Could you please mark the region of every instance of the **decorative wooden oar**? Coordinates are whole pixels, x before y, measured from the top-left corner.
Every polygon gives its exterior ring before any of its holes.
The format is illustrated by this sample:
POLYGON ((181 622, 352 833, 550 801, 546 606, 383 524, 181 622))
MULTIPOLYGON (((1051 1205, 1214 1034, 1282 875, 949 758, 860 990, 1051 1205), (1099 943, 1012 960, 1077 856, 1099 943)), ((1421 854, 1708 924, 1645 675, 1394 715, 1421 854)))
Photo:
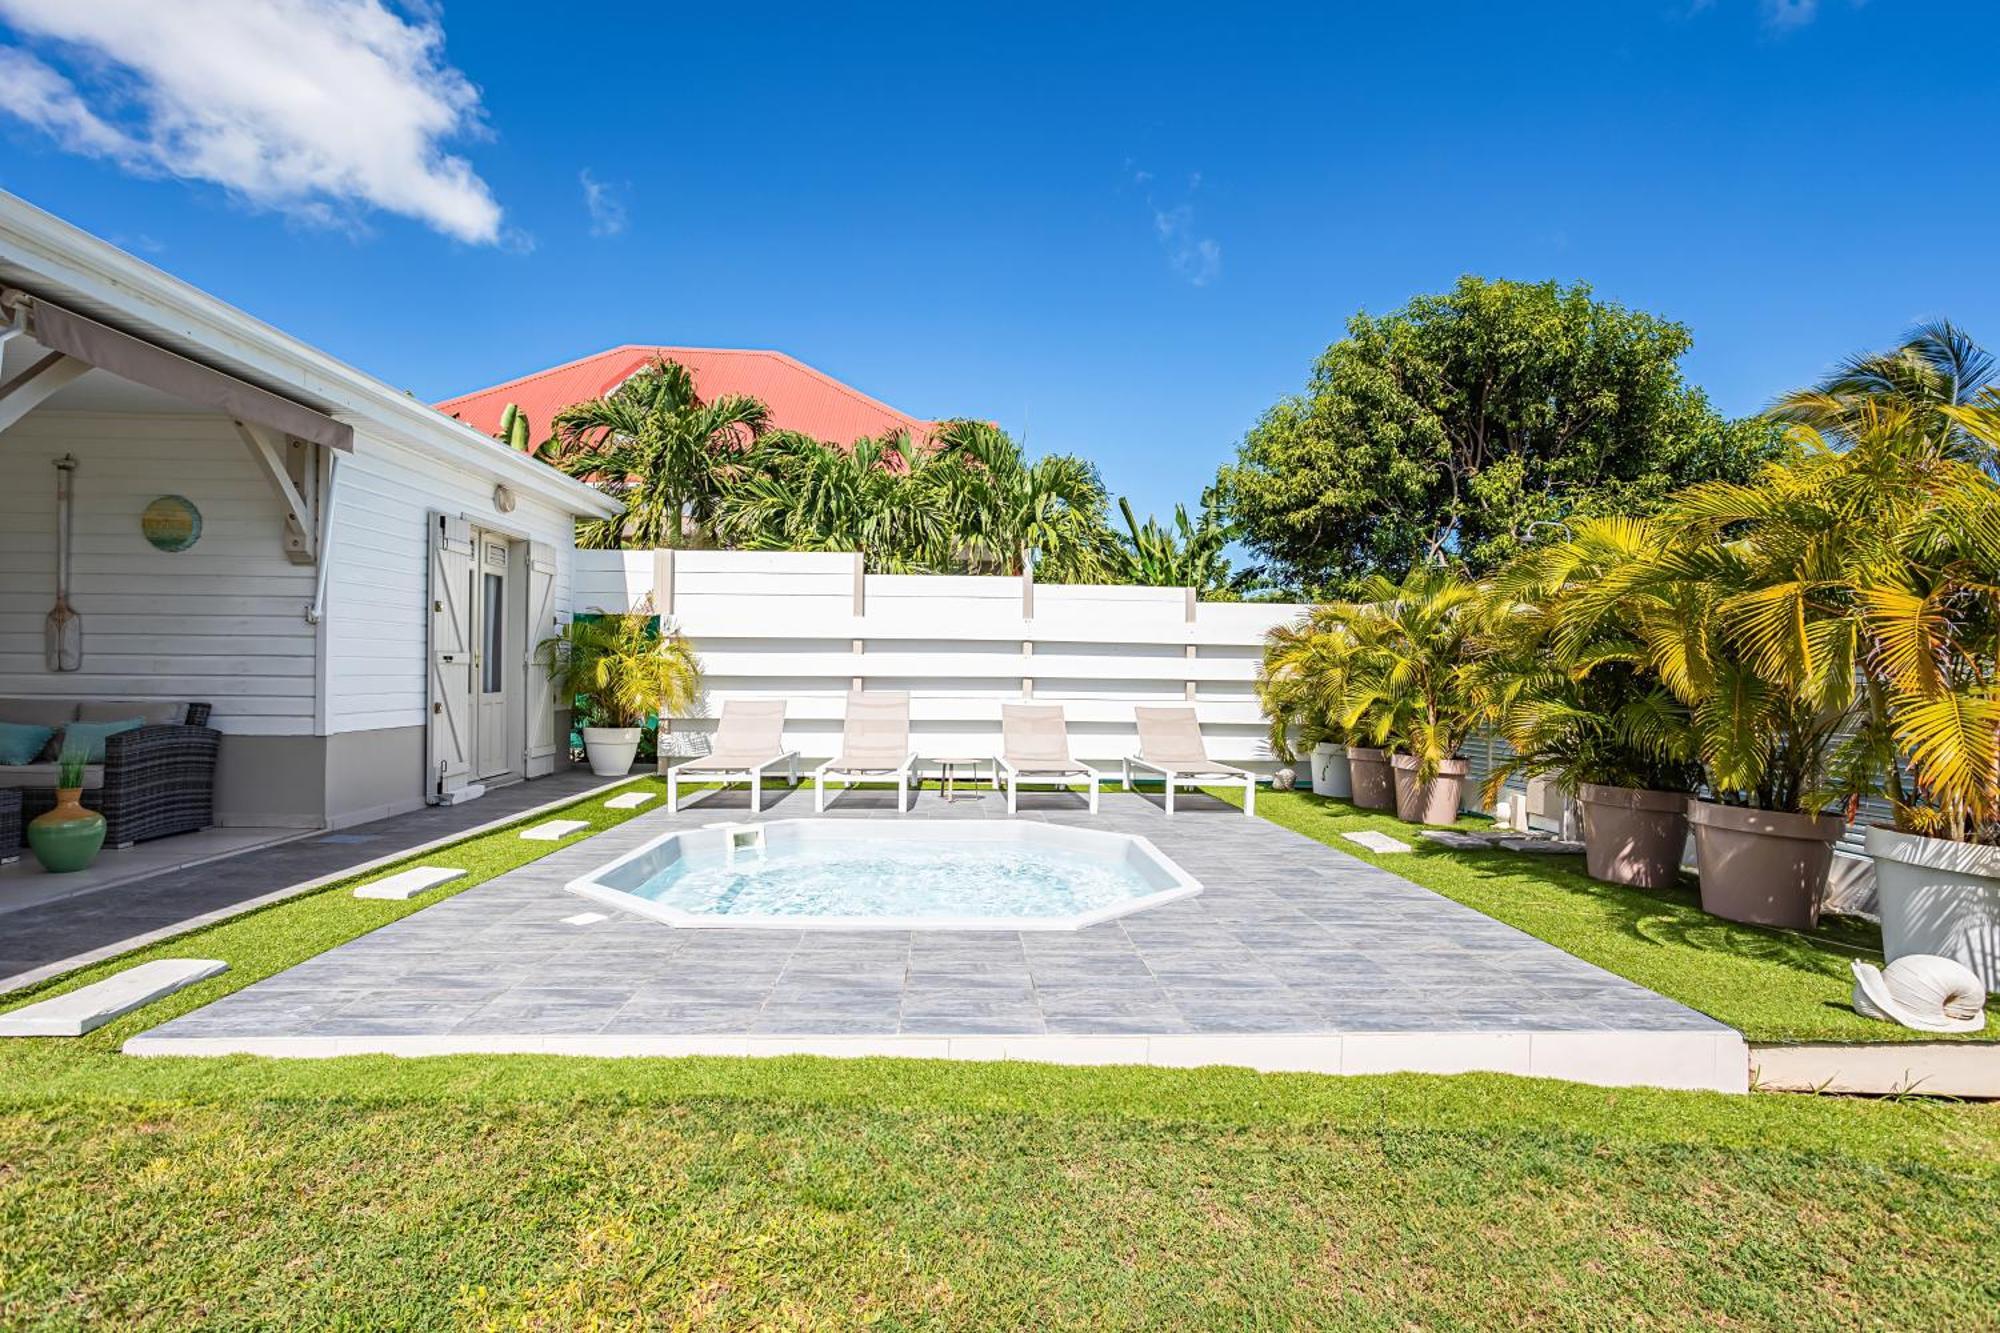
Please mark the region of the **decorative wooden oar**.
POLYGON ((57 591, 55 604, 45 619, 45 653, 47 668, 52 671, 71 672, 81 670, 83 651, 82 616, 69 605, 72 539, 73 475, 79 463, 72 454, 54 461, 58 472, 58 547, 57 591))

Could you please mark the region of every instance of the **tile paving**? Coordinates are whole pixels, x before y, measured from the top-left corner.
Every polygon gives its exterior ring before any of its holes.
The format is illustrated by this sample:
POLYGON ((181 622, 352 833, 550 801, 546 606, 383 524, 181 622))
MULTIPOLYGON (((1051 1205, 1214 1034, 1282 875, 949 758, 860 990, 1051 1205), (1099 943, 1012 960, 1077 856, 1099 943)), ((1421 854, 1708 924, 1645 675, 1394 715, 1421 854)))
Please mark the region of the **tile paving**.
MULTIPOLYGON (((1192 796, 1169 821, 1153 798, 1110 793, 1097 819, 1063 793, 1024 797, 1018 817, 1145 835, 1205 885, 1200 895, 1075 932, 683 930, 626 912, 572 924, 583 902, 561 884, 669 830, 749 815, 741 793, 720 792, 690 803, 680 814, 652 813, 476 887, 149 1032, 150 1049, 179 1039, 372 1037, 795 1036, 841 1037, 1376 1033, 1729 1033, 1713 1020, 1356 858, 1208 799, 1192 796)), ((1005 818, 995 797, 946 805, 926 791, 909 817, 930 820, 1005 818)), ((885 797, 860 792, 837 801, 828 818, 896 818, 885 797)), ((803 789, 768 804, 763 819, 811 815, 811 796, 803 789)))

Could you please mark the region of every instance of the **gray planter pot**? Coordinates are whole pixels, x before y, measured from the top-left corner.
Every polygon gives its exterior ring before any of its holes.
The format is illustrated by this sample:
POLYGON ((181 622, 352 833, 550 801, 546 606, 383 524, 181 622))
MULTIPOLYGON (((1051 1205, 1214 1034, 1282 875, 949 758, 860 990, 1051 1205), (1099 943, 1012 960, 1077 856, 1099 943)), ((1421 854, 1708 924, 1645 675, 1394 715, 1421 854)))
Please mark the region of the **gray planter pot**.
POLYGON ((1989 991, 2000 990, 2000 847, 1958 843, 1871 826, 1866 833, 1866 847, 1874 862, 1885 958, 1891 962, 1909 954, 1933 954, 1958 960, 1977 974, 1989 991))
POLYGON ((1687 794, 1580 783, 1577 800, 1581 812, 1587 874, 1600 881, 1649 888, 1669 887, 1676 882, 1689 831, 1687 794))
POLYGON ((1349 746, 1347 750, 1350 763, 1352 803, 1363 809, 1388 810, 1395 807, 1394 784, 1387 751, 1363 747, 1349 746))
POLYGON ((1717 917, 1746 923, 1800 929, 1816 926, 1831 866, 1833 847, 1845 825, 1838 816, 1784 813, 1726 806, 1689 798, 1688 815, 1695 834, 1702 908, 1717 917))
POLYGON ((1345 800, 1350 799, 1353 793, 1352 772, 1345 745, 1323 742, 1315 745, 1311 757, 1312 788, 1315 794, 1345 800))
POLYGON ((1392 758, 1395 809, 1398 818, 1406 822, 1433 825, 1450 825, 1459 818, 1468 763, 1465 759, 1450 759, 1442 761, 1436 774, 1429 782, 1419 783, 1417 777, 1419 762, 1414 756, 1397 755, 1392 758))

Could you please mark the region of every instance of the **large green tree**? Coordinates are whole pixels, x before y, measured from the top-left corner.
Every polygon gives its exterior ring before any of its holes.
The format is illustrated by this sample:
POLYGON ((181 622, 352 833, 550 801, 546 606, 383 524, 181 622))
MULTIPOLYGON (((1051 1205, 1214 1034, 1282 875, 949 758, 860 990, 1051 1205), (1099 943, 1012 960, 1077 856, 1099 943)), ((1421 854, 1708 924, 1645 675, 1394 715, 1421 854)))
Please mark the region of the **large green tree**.
POLYGON ((1276 576, 1307 589, 1339 590, 1374 572, 1399 577, 1415 564, 1449 556, 1476 574, 1493 569, 1528 545, 1554 534, 1571 514, 1647 511, 1678 486, 1700 479, 1745 479, 1779 447, 1778 430, 1766 421, 1727 422, 1679 372, 1692 340, 1684 326, 1594 298, 1586 285, 1531 284, 1466 276, 1449 293, 1421 296, 1387 316, 1358 315, 1317 361, 1305 393, 1283 399, 1263 415, 1219 478, 1229 518, 1276 576))

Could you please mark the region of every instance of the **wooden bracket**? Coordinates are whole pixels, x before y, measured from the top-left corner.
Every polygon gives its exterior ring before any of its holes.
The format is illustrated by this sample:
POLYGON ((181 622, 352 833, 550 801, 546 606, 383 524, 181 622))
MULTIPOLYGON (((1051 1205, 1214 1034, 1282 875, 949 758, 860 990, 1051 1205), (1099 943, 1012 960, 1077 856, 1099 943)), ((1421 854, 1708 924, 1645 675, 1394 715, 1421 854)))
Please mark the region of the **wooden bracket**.
POLYGON ((51 352, 0 386, 0 432, 7 430, 55 393, 91 369, 87 362, 60 352, 51 352))
POLYGON ((298 441, 280 441, 264 428, 237 421, 233 425, 286 511, 285 554, 295 564, 314 564, 317 559, 316 502, 318 498, 318 471, 300 451, 310 451, 310 446, 298 441), (313 502, 309 502, 295 479, 296 475, 313 494, 313 502))

